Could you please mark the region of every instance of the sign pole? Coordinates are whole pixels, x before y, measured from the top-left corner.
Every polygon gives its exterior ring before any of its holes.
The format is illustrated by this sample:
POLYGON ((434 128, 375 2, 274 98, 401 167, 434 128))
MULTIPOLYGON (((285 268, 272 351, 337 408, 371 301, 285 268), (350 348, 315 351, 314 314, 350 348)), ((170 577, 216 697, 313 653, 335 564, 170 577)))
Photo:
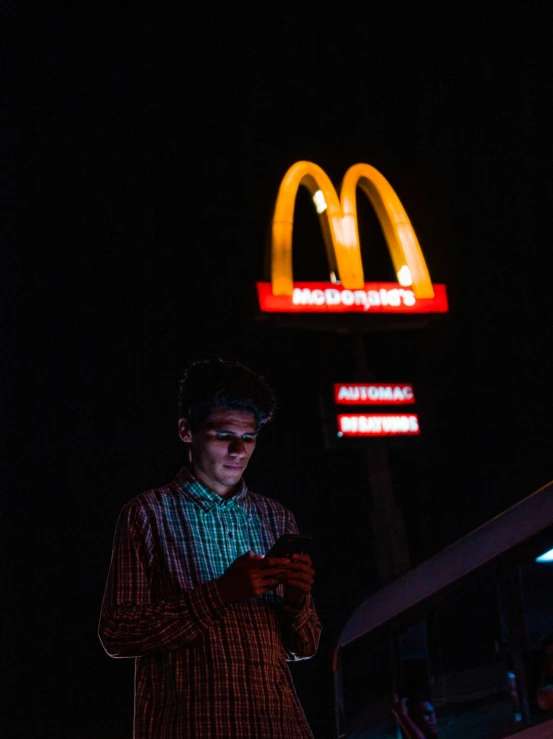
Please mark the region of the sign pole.
MULTIPOLYGON (((364 465, 366 469, 371 499, 371 517, 370 524, 372 531, 374 552, 380 583, 384 586, 410 569, 410 560, 403 515, 396 501, 392 484, 389 460, 385 438, 376 440, 368 440, 362 452, 364 465)), ((359 332, 354 335, 354 347, 356 380, 360 382, 374 382, 374 376, 367 366, 364 336, 364 332, 359 332)))

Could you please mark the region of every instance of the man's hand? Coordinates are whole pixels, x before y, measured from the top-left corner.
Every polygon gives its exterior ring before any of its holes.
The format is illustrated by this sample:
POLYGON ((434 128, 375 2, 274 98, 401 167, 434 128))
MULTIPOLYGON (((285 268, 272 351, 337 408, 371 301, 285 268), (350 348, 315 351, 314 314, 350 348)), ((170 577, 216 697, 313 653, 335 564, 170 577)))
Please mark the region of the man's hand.
POLYGON ((224 603, 236 602, 250 599, 262 594, 274 588, 283 581, 285 570, 284 568, 289 566, 288 560, 281 558, 266 558, 250 551, 235 560, 217 581, 219 593, 224 603))
POLYGON ((314 582, 314 576, 315 574, 310 556, 305 554, 294 554, 291 559, 285 567, 284 575, 281 580, 285 587, 285 597, 287 602, 296 605, 303 601, 310 591, 314 582))

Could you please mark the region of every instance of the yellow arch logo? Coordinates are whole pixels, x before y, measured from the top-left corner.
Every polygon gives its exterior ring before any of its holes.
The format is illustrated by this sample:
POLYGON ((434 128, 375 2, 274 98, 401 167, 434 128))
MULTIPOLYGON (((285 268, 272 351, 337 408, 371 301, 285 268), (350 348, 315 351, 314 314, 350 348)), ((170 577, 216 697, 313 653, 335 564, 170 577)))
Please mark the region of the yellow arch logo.
POLYGON ((330 269, 340 280, 344 288, 350 290, 363 289, 364 283, 357 219, 356 190, 358 185, 369 199, 381 224, 399 282, 402 286, 410 286, 417 299, 434 299, 434 290, 417 237, 399 198, 389 183, 378 170, 367 164, 355 164, 347 170, 342 184, 340 198, 324 170, 310 161, 299 161, 289 168, 279 188, 272 224, 271 278, 273 296, 291 296, 293 292, 292 257, 292 237, 295 203, 299 186, 305 186, 310 192, 319 215, 330 269))

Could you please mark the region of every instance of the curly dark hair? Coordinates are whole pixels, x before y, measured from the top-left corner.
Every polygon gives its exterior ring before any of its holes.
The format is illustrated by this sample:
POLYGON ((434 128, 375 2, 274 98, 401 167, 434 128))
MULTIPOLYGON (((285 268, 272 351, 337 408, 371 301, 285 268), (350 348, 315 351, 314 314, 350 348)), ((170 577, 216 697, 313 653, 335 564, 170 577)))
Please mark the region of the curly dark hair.
POLYGON ((253 413, 256 420, 257 431, 269 423, 273 416, 275 408, 275 398, 272 391, 263 378, 241 363, 217 359, 194 362, 186 368, 179 383, 178 392, 178 418, 186 418, 190 429, 194 431, 201 427, 215 410, 239 410, 253 413))

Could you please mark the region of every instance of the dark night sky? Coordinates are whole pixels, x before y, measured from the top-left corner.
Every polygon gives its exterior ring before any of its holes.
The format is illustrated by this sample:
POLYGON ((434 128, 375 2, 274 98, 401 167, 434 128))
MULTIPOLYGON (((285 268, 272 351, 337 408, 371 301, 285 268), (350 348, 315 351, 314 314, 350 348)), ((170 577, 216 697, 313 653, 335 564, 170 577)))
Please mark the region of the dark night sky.
MULTIPOLYGON (((263 278, 266 234, 279 181, 292 162, 309 158, 322 166, 337 185, 350 164, 366 161, 381 170, 396 189, 414 225, 434 281, 447 283, 452 312, 421 331, 369 334, 366 357, 378 380, 413 380, 418 394, 423 437, 390 449, 395 491, 405 516, 413 561, 419 562, 553 478, 551 411, 552 340, 550 215, 553 202, 551 14, 544 2, 496 12, 448 2, 430 11, 366 8, 323 20, 315 5, 252 13, 119 10, 99 18, 82 9, 11 15, 2 41, 3 97, 1 118, 4 333, 4 433, 3 559, 7 563, 4 660, 13 680, 5 696, 13 737, 128 737, 132 698, 131 664, 109 660, 99 646, 95 632, 117 512, 128 498, 173 476, 180 460, 174 424, 176 380, 181 366, 192 359, 219 354, 248 362, 273 383, 281 401, 275 425, 261 444, 247 480, 252 488, 281 499, 318 539, 318 578, 315 595, 326 629, 319 656, 294 671, 301 697, 318 737, 332 736, 331 654, 339 632, 351 610, 377 587, 368 534, 368 492, 358 454, 324 450, 316 394, 335 380, 349 379, 353 370, 350 339, 273 328, 258 321, 254 281, 263 278)), ((326 279, 322 240, 309 200, 300 193, 294 257, 296 279, 326 279)), ((390 276, 386 248, 369 207, 360 202, 364 257, 371 279, 390 276)))

